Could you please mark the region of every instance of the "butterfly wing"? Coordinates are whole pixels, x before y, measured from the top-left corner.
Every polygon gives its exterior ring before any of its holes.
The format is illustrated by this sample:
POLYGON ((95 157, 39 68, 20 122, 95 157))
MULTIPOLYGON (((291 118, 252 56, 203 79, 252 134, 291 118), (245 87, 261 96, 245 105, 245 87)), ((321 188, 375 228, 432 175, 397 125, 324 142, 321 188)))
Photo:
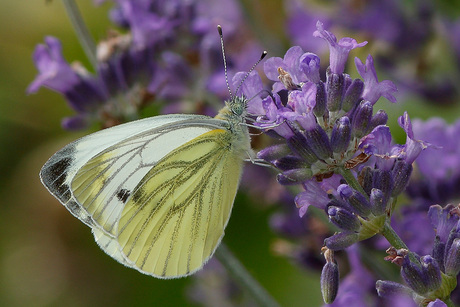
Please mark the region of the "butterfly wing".
POLYGON ((183 145, 166 156, 153 167, 141 181, 124 208, 118 226, 118 241, 125 256, 134 263, 134 267, 142 272, 162 278, 169 278, 188 275, 201 268, 206 261, 211 257, 224 234, 224 229, 228 221, 237 189, 242 167, 243 158, 233 146, 235 135, 224 129, 215 129, 204 134, 183 145))
POLYGON ((105 252, 120 262, 148 274, 163 278, 184 276, 201 267, 214 251, 221 238, 228 219, 236 191, 241 170, 242 157, 230 148, 235 137, 227 128, 224 121, 196 115, 160 116, 133 122, 98 132, 71 143, 58 152, 45 164, 40 174, 43 183, 67 208, 70 212, 92 228, 96 241, 105 252))
MULTIPOLYGON (((121 170, 130 171, 129 167, 137 168, 140 163, 139 156, 130 160, 131 153, 130 146, 140 147, 134 143, 138 140, 155 139, 165 130, 172 129, 175 125, 184 126, 191 121, 209 121, 211 118, 194 115, 168 115, 153 117, 128 123, 103 130, 84 137, 69 144, 55 154, 45 163, 40 172, 41 181, 45 186, 72 214, 92 228, 99 224, 93 219, 94 207, 91 208, 92 201, 88 198, 89 192, 77 195, 73 190, 79 182, 85 179, 85 174, 80 170, 85 169, 87 178, 94 177, 90 188, 92 193, 100 195, 107 194, 108 189, 113 189, 113 184, 118 181, 109 179, 109 172, 113 169, 107 169, 105 173, 96 174, 90 170, 88 162, 95 157, 110 151, 115 156, 125 157, 125 164, 112 160, 112 166, 121 170), (105 184, 112 182, 111 187, 105 184), (79 171, 79 176, 75 177, 79 171)), ((149 147, 148 162, 159 160, 170 151, 203 132, 196 131, 195 136, 191 130, 192 135, 184 134, 177 138, 172 139, 155 150, 149 147)), ((125 204, 112 197, 112 201, 122 205, 125 204)), ((137 183, 135 180, 130 180, 133 189, 137 183)), ((145 166, 144 172, 148 172, 149 166, 145 166)), ((110 208, 117 207, 117 204, 111 204, 110 208)), ((208 127, 204 132, 215 128, 208 127)), ((112 173, 112 178, 119 176, 112 173)), ((120 193, 119 197, 124 198, 120 193)))

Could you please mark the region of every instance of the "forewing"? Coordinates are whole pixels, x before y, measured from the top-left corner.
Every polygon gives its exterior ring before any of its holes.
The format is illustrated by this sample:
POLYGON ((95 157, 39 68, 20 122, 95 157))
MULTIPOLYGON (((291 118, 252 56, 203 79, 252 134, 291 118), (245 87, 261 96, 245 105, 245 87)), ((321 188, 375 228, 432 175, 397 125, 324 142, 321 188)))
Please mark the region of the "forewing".
POLYGON ((43 167, 40 173, 40 177, 43 183, 52 194, 63 203, 70 212, 89 226, 102 228, 104 232, 111 234, 115 222, 132 190, 155 163, 177 147, 205 132, 214 129, 222 123, 208 117, 193 115, 168 115, 153 117, 124 124, 100 131, 82 138, 66 146, 50 158, 43 167))
POLYGON ((170 153, 149 170, 138 186, 133 192, 122 212, 118 227, 117 239, 123 253, 130 263, 141 272, 163 278, 171 278, 188 275, 201 268, 214 252, 224 233, 224 229, 228 221, 238 185, 241 171, 243 158, 232 148, 235 136, 225 129, 216 129, 201 135, 170 153))

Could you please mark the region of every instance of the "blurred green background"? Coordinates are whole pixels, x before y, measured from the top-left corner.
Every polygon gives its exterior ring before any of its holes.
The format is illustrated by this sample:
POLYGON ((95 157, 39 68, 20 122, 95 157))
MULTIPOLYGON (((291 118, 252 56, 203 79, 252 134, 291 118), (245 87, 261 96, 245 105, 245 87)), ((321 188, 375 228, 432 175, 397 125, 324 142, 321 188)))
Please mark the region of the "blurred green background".
MULTIPOLYGON (((60 95, 44 89, 33 95, 26 95, 25 90, 37 73, 32 60, 32 55, 35 45, 43 42, 45 35, 52 35, 62 40, 65 58, 71 61, 78 60, 88 67, 86 60, 67 18, 61 1, 0 1, 0 168, 0 306, 174 306, 189 305, 186 294, 194 277, 175 280, 158 280, 122 266, 103 252, 94 241, 90 229, 71 215, 40 183, 38 173, 44 162, 59 148, 88 132, 73 133, 62 130, 60 124, 61 117, 73 115, 60 95)), ((245 196, 237 198, 224 241, 251 272, 283 305, 292 306, 319 305, 321 301, 317 273, 312 275, 295 267, 286 259, 272 255, 270 245, 274 238, 267 224, 269 210, 256 209, 252 206, 245 205, 245 196)), ((95 39, 103 38, 110 24, 106 14, 110 6, 94 7, 91 1, 79 1, 80 8, 95 39)))
MULTIPOLYGON (((187 299, 187 294, 193 282, 193 277, 176 280, 158 280, 124 267, 101 251, 94 241, 89 228, 75 218, 46 191, 39 181, 38 172, 45 161, 59 148, 88 132, 73 133, 61 130, 60 119, 73 114, 62 98, 53 92, 41 89, 36 95, 26 95, 25 90, 37 73, 32 60, 32 54, 36 44, 41 43, 46 35, 53 35, 62 41, 65 58, 70 61, 78 60, 89 67, 60 1, 14 1, 0 0, 0 190, 0 306, 181 306, 192 305, 187 299)), ((241 193, 237 198, 224 241, 253 275, 283 306, 318 306, 322 303, 319 286, 319 273, 298 268, 287 259, 273 255, 271 247, 276 238, 268 226, 268 218, 275 209, 248 205, 249 198, 241 193)), ((451 122, 460 115, 458 104, 442 107, 411 101, 392 106, 386 101, 380 101, 376 109, 384 108, 390 115, 389 123, 393 131, 403 131, 396 125, 396 120, 406 108, 412 117, 442 116, 451 122)), ((104 37, 110 25, 107 15, 109 4, 96 8, 90 0, 79 1, 80 7, 88 26, 96 40, 104 37)), ((250 12, 252 23, 261 24, 269 20, 267 26, 274 36, 281 36, 276 28, 282 26, 282 17, 279 13, 282 1, 259 1, 250 12)), ((372 50, 363 50, 362 60, 372 50)), ((405 137, 401 132, 398 142, 404 142, 405 137)))

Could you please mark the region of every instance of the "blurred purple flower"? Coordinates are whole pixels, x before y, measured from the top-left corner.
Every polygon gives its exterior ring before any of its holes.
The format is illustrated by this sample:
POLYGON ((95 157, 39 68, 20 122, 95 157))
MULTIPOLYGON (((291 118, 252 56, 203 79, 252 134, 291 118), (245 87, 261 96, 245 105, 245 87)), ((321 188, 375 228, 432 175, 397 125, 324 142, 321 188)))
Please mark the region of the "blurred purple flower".
POLYGON ((418 199, 425 209, 432 204, 436 204, 444 205, 460 196, 460 146, 457 140, 460 133, 460 120, 449 126, 444 120, 438 118, 433 118, 425 122, 416 119, 413 123, 413 130, 417 135, 433 145, 434 149, 422 152, 416 161, 417 166, 419 171, 418 176, 414 176, 409 183, 408 190, 409 195, 414 199, 418 199))
POLYGON ((325 13, 321 13, 317 8, 313 9, 309 9, 309 6, 298 0, 285 1, 285 5, 287 16, 286 28, 293 45, 298 45, 304 49, 316 53, 322 53, 327 50, 325 46, 318 44, 317 40, 312 36, 310 34, 316 30, 316 26, 317 20, 321 20, 326 28, 330 27, 331 22, 325 13))

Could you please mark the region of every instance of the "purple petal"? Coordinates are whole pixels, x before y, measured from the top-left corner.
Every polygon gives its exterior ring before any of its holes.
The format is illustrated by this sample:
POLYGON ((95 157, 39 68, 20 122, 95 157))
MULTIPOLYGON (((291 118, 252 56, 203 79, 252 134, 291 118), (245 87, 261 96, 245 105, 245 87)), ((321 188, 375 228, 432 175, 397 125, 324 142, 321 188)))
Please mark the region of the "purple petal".
POLYGON ((279 81, 278 76, 279 76, 278 69, 280 67, 286 70, 287 68, 282 58, 278 57, 272 57, 268 59, 267 59, 264 64, 264 72, 269 80, 275 81, 279 81))
POLYGON ((407 135, 406 142, 404 149, 405 156, 404 158, 406 162, 410 164, 418 157, 422 150, 432 146, 430 143, 415 139, 414 134, 412 130, 412 125, 409 117, 407 112, 404 112, 403 116, 400 116, 398 120, 399 125, 403 128, 407 135))
POLYGON ((247 109, 249 114, 254 115, 265 115, 264 109, 262 104, 262 100, 259 95, 263 90, 263 86, 262 81, 260 77, 256 71, 252 71, 242 83, 243 79, 248 74, 245 72, 239 72, 232 78, 233 85, 235 89, 240 86, 238 92, 234 94, 238 96, 244 95, 248 99, 248 105, 247 109))
POLYGON ((295 84, 298 84, 305 80, 305 77, 299 66, 299 61, 304 52, 301 47, 297 46, 296 46, 289 48, 284 57, 284 62, 287 68, 286 71, 291 75, 292 79, 295 84))
POLYGON ((448 237, 452 229, 454 229, 460 219, 456 209, 453 205, 449 205, 444 208, 438 205, 432 205, 428 212, 428 216, 431 220, 431 224, 436 232, 436 235, 438 235, 443 243, 447 243, 448 237))
POLYGON ((330 32, 325 30, 323 24, 318 20, 317 25, 317 30, 312 34, 316 37, 319 37, 325 40, 329 44, 330 54, 330 67, 332 73, 341 74, 343 73, 348 56, 350 51, 356 48, 361 47, 367 44, 367 41, 359 43, 354 39, 346 37, 337 42, 335 35, 330 32))
POLYGON ((299 67, 307 77, 308 80, 314 83, 318 83, 320 80, 320 76, 319 72, 320 66, 320 59, 316 54, 312 53, 305 53, 300 57, 299 62, 299 67))
POLYGON ((372 56, 369 54, 366 60, 366 64, 363 64, 359 58, 355 57, 355 64, 358 71, 361 76, 364 80, 364 89, 362 97, 366 100, 370 101, 374 105, 381 96, 382 96, 388 99, 390 102, 395 103, 397 102, 396 98, 391 94, 397 91, 395 84, 391 81, 385 80, 379 83, 375 69, 372 56))
POLYGON ((330 200, 327 193, 325 191, 321 186, 316 180, 310 180, 304 183, 304 187, 306 191, 298 194, 295 198, 295 203, 299 210, 299 214, 301 217, 306 213, 309 206, 312 205, 316 207, 321 209, 325 209, 326 205, 328 204, 330 200))
POLYGON ((288 101, 288 105, 297 113, 301 115, 308 113, 311 113, 316 104, 316 85, 310 82, 303 84, 301 91, 293 91, 289 94, 288 101))
POLYGON ((45 40, 46 45, 38 45, 35 50, 33 57, 39 73, 33 82, 28 86, 27 91, 29 93, 36 93, 40 87, 44 86, 61 93, 65 92, 74 85, 78 83, 80 79, 77 74, 64 59, 62 53, 62 46, 59 40, 53 37, 46 37, 45 40))

